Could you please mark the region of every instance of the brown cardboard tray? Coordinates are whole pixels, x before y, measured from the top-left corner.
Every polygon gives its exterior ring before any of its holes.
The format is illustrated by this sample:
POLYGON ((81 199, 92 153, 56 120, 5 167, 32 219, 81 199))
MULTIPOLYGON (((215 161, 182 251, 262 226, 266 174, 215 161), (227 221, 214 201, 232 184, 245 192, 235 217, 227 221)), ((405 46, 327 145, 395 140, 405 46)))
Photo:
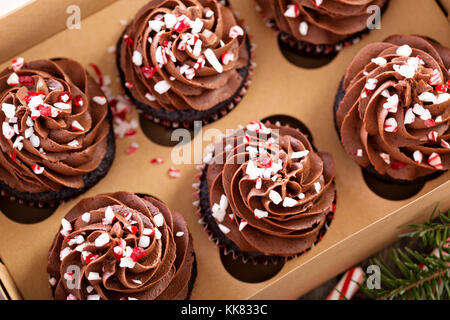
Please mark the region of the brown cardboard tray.
MULTIPOLYGON (((392 34, 401 33, 426 35, 450 47, 450 30, 448 21, 434 0, 392 1, 382 20, 382 29, 374 31, 359 43, 343 50, 330 64, 317 69, 305 69, 293 65, 284 58, 278 46, 276 34, 267 27, 255 9, 254 0, 230 0, 234 8, 249 27, 256 47, 256 69, 249 91, 237 108, 224 118, 206 127, 225 130, 276 114, 285 114, 299 119, 308 126, 319 149, 331 152, 335 158, 338 201, 335 217, 326 235, 320 243, 301 257, 287 262, 276 276, 264 282, 252 284, 240 281, 230 275, 223 267, 218 250, 198 223, 195 211, 192 185, 195 181, 196 165, 175 165, 183 172, 180 179, 169 179, 168 168, 173 165, 170 156, 173 149, 152 143, 140 129, 136 137, 117 140, 117 156, 109 174, 96 186, 83 196, 90 196, 100 193, 124 190, 155 195, 184 216, 193 235, 198 264, 198 276, 192 296, 193 299, 294 299, 395 240, 398 226, 425 220, 438 202, 443 210, 450 207, 450 172, 430 182, 414 197, 401 201, 389 201, 378 196, 369 189, 363 179, 360 169, 343 151, 334 128, 332 108, 336 90, 346 67, 358 50, 369 43, 382 40, 392 34), (141 146, 134 155, 126 155, 125 151, 133 141, 141 146), (160 155, 165 159, 164 165, 150 165, 149 160, 160 155)), ((112 77, 114 91, 119 89, 116 78, 115 55, 107 52, 107 48, 114 45, 124 27, 119 20, 130 19, 147 0, 123 0, 117 1, 97 0, 105 8, 83 19, 81 30, 64 30, 40 41, 35 46, 17 54, 28 60, 56 57, 69 57, 77 60, 87 67, 92 62, 98 65, 104 74, 112 77)), ((35 224, 19 224, 0 214, 0 256, 11 274, 24 299, 51 299, 46 269, 47 251, 64 215, 80 198, 61 205, 50 218, 35 224)), ((15 28, 18 37, 31 44, 39 28, 15 28)), ((51 28, 62 30, 66 22, 55 19, 51 28)), ((65 7, 55 6, 51 12, 66 16, 65 7)), ((26 12, 21 10, 15 15, 15 23, 22 21, 26 12)), ((2 69, 9 65, 10 57, 2 57, 8 59, 0 65, 2 69)), ((60 3, 56 0, 44 0, 51 4, 60 3)), ((197 135, 196 142, 201 142, 201 136, 197 135)), ((38 21, 44 16, 34 16, 38 21)))

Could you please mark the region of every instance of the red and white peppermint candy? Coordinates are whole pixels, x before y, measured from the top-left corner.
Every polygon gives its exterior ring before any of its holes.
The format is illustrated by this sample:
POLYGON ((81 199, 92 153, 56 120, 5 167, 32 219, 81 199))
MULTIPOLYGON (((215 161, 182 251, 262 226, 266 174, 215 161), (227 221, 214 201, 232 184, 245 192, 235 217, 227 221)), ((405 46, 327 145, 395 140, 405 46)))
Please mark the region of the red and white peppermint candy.
POLYGON ((160 32, 162 28, 165 24, 163 21, 157 20, 150 20, 148 23, 150 28, 154 31, 156 32, 160 32))
POLYGON ((269 215, 267 211, 262 210, 258 209, 255 209, 254 212, 254 214, 257 219, 261 219, 267 217, 269 216, 267 215, 269 215))
POLYGON ((64 218, 62 218, 61 221, 61 226, 62 228, 60 232, 64 237, 68 236, 73 229, 71 223, 67 220, 64 218))
POLYGON ((248 123, 246 127, 247 129, 248 130, 252 132, 259 132, 263 127, 262 123, 258 121, 252 121, 248 123))
POLYGON ((74 121, 73 121, 71 125, 72 129, 77 130, 75 131, 83 132, 85 130, 83 126, 76 120, 74 121))
POLYGON ((204 67, 206 63, 205 58, 204 60, 201 56, 196 62, 193 69, 198 70, 204 67))
POLYGON ((406 111, 404 121, 404 124, 409 124, 414 123, 415 119, 415 116, 412 108, 410 108, 406 111))
POLYGON ((201 53, 202 49, 202 44, 203 44, 202 40, 198 39, 195 43, 194 48, 192 52, 192 53, 195 57, 199 57, 201 53))
POLYGON ((174 27, 177 22, 177 20, 176 16, 170 13, 166 13, 164 16, 164 22, 166 26, 166 28, 171 29, 174 27))
POLYGON ((285 13, 284 11, 284 16, 291 18, 296 18, 299 16, 300 12, 298 5, 294 4, 290 4, 288 5, 287 6, 285 13))
POLYGON ((155 164, 162 164, 164 163, 164 159, 162 157, 156 157, 158 158, 153 158, 151 161, 150 159, 150 163, 155 164))
POLYGON ((229 37, 232 39, 234 39, 240 36, 242 36, 244 35, 244 31, 240 26, 236 25, 232 27, 231 26, 229 33, 229 37))
POLYGON ((13 73, 9 76, 7 80, 7 84, 10 86, 14 86, 18 85, 20 81, 19 82, 19 77, 15 72, 13 73))
POLYGON ((395 133, 398 129, 398 124, 395 118, 387 118, 384 125, 384 130, 387 132, 395 133))
POLYGON ((429 102, 435 104, 437 101, 437 97, 431 92, 423 92, 418 96, 419 100, 423 101, 424 102, 429 102))
POLYGON ((79 107, 83 107, 84 105, 84 98, 80 95, 79 95, 74 98, 74 102, 75 106, 79 107))
POLYGON ((94 243, 96 247, 103 247, 105 245, 110 242, 110 237, 107 233, 103 233, 95 239, 94 243))
POLYGON ((62 251, 61 249, 60 256, 60 261, 63 261, 72 251, 69 247, 65 247, 62 251))
POLYGON ((125 87, 129 89, 133 87, 133 82, 125 82, 125 87))
POLYGON ((391 163, 390 156, 389 154, 384 153, 380 153, 379 155, 382 160, 387 164, 389 165, 391 163))
POLYGON ((385 58, 381 57, 379 57, 371 59, 371 62, 377 64, 379 66, 383 66, 387 64, 387 60, 385 58))
POLYGON ((387 98, 387 102, 383 104, 383 108, 392 113, 396 113, 398 109, 399 99, 398 95, 396 94, 393 95, 387 98))
POLYGON ((224 52, 221 58, 222 58, 222 62, 224 65, 228 65, 230 62, 234 61, 234 57, 235 58, 233 53, 229 52, 224 52))
POLYGON ((194 68, 188 68, 184 73, 185 77, 189 80, 191 80, 195 77, 196 73, 194 68))
POLYGON ((173 28, 178 32, 180 33, 189 28, 190 28, 190 26, 191 20, 185 15, 180 15, 177 19, 177 21, 173 28))
POLYGON ((241 231, 246 227, 248 223, 245 219, 241 219, 239 226, 239 231, 241 231))
POLYGON ((11 61, 11 65, 14 72, 16 72, 20 70, 23 67, 24 63, 24 58, 20 57, 19 57, 17 58, 16 58, 11 61))
POLYGON ((105 225, 110 225, 115 220, 115 216, 114 212, 111 207, 112 206, 108 206, 105 211, 104 216, 103 220, 102 218, 102 223, 105 225))
POLYGON ((302 36, 306 36, 308 32, 309 27, 307 22, 303 21, 299 24, 299 31, 302 36))
POLYGON ((260 188, 261 190, 262 184, 262 180, 259 176, 259 178, 257 178, 255 186, 255 188, 259 190, 260 188))
POLYGON ((362 157, 363 155, 363 150, 361 149, 357 149, 355 153, 356 156, 358 157, 362 157))
POLYGON ((13 127, 10 126, 8 122, 3 122, 2 129, 3 134, 6 139, 11 139, 15 134, 13 127))
POLYGON ((416 72, 416 68, 414 66, 408 65, 396 65, 397 64, 393 65, 394 72, 395 71, 399 74, 408 79, 411 78, 413 78, 416 72))
POLYGON ((323 0, 314 0, 316 8, 320 8, 319 7, 323 2, 323 0))
POLYGON ((436 99, 436 104, 440 104, 445 102, 449 100, 450 100, 450 94, 448 93, 442 93, 438 95, 436 99))
POLYGON ((416 103, 413 107, 413 112, 419 116, 421 120, 428 120, 432 118, 432 116, 429 110, 424 108, 424 107, 419 104, 416 103))
POLYGON ((412 48, 408 45, 405 44, 397 48, 396 53, 398 55, 408 57, 410 56, 412 52, 412 48))
POLYGON ((363 269, 359 267, 355 267, 347 271, 341 279, 335 288, 330 293, 326 300, 342 300, 351 299, 358 290, 359 288, 358 283, 362 284, 364 281, 364 276, 363 278, 364 273, 363 269))
POLYGON ((429 156, 428 160, 428 164, 432 166, 436 169, 441 170, 443 169, 443 167, 440 155, 434 152, 429 156))
POLYGON ((438 134, 438 132, 436 131, 430 131, 428 134, 428 139, 431 141, 437 142, 438 134))
POLYGON ((139 146, 137 143, 133 142, 130 147, 127 148, 126 153, 129 155, 134 153, 138 150, 139 146))
POLYGON ((162 95, 170 90, 171 86, 169 83, 164 80, 157 82, 154 87, 154 90, 160 94, 162 95))
POLYGON ((133 63, 137 66, 141 66, 143 62, 143 58, 142 54, 138 51, 135 50, 133 53, 132 59, 133 63))
POLYGON ((231 230, 229 228, 224 225, 220 224, 218 224, 219 229, 223 232, 221 233, 228 234, 231 230))
POLYGON ((161 66, 166 65, 168 62, 166 54, 166 51, 164 47, 160 46, 156 49, 155 54, 156 62, 161 66))
POLYGON ((32 165, 31 167, 34 173, 38 175, 38 174, 42 174, 44 171, 44 167, 40 166, 36 164, 32 165))
POLYGON ((170 167, 168 173, 171 178, 180 178, 181 176, 181 172, 180 170, 173 167, 170 167))
POLYGON ((107 99, 103 96, 95 96, 94 98, 93 96, 93 101, 98 104, 101 105, 103 105, 107 103, 107 99))
POLYGON ((413 156, 414 160, 417 164, 421 164, 423 161, 423 153, 421 151, 417 150, 413 153, 413 156))
POLYGON ((440 70, 436 69, 434 69, 432 74, 430 78, 428 83, 432 86, 434 86, 438 85, 442 83, 442 79, 440 70))
POLYGON ((447 93, 447 92, 449 88, 449 86, 445 84, 440 84, 435 87, 435 91, 438 93, 447 93))
POLYGON ((206 50, 205 50, 204 54, 207 60, 211 65, 218 73, 222 73, 223 71, 223 67, 222 65, 217 58, 213 50, 209 48, 206 50))
POLYGON ((375 90, 377 86, 378 82, 378 79, 372 78, 368 78, 366 84, 365 83, 365 88, 369 90, 375 90))
POLYGON ((447 149, 450 149, 450 143, 449 143, 446 141, 442 139, 441 138, 440 144, 441 146, 447 149))
POLYGON ((191 30, 192 34, 196 34, 201 32, 204 24, 202 20, 198 18, 195 18, 197 19, 193 22, 191 30))
POLYGON ((208 8, 204 10, 204 14, 206 18, 209 18, 213 16, 214 15, 214 11, 208 8))

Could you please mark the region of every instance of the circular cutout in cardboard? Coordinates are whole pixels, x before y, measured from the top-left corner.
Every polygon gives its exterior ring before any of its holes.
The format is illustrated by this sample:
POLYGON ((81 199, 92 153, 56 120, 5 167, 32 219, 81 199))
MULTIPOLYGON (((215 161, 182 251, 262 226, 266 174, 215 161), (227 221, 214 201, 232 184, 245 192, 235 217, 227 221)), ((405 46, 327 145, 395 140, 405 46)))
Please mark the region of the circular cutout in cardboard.
POLYGON ((196 130, 198 125, 197 122, 194 126, 194 129, 188 129, 183 127, 175 129, 163 126, 155 123, 140 113, 139 118, 141 128, 146 137, 155 143, 162 146, 173 147, 180 144, 185 144, 190 142, 195 136, 200 130, 196 130), (180 134, 175 134, 173 133, 179 129, 180 134), (181 130, 186 130, 182 135, 181 130), (172 136, 174 140, 172 140, 172 136), (183 138, 179 137, 182 136, 183 138))
POLYGON ((393 182, 388 182, 380 179, 366 171, 367 170, 362 169, 362 173, 364 180, 366 184, 372 192, 385 199, 390 200, 398 201, 408 199, 414 196, 420 192, 425 185, 425 181, 419 181, 415 183, 407 184, 400 184, 393 182))
POLYGON ((20 203, 16 200, 11 200, 6 197, 0 197, 0 210, 6 217, 15 222, 23 224, 32 224, 40 222, 48 218, 55 212, 58 207, 56 204, 54 207, 43 207, 41 208, 29 206, 29 205, 20 203))
POLYGON ((295 66, 307 69, 316 69, 324 66, 329 64, 335 59, 338 54, 338 52, 333 53, 328 55, 316 56, 312 54, 304 53, 295 49, 285 42, 281 40, 280 35, 278 37, 278 45, 281 52, 285 59, 295 66))
POLYGON ((261 120, 262 123, 266 122, 264 121, 268 121, 273 124, 288 125, 293 128, 297 129, 306 136, 311 143, 313 143, 313 137, 310 131, 306 125, 301 121, 296 118, 293 117, 288 115, 272 115, 261 120))
POLYGON ((257 283, 266 281, 272 278, 278 274, 284 266, 285 262, 270 263, 264 264, 255 264, 250 261, 246 263, 242 262, 242 258, 238 257, 235 259, 231 253, 227 255, 224 254, 224 248, 220 248, 220 256, 222 264, 228 273, 238 280, 249 283, 257 283))

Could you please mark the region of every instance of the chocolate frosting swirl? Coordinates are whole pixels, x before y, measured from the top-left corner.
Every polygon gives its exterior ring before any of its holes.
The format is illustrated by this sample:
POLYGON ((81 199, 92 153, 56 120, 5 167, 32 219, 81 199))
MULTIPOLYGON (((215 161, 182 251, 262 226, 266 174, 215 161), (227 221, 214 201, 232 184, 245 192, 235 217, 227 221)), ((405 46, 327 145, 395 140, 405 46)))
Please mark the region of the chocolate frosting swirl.
POLYGON ((110 131, 110 125, 107 119, 108 105, 98 84, 90 77, 79 63, 71 60, 62 59, 57 61, 40 60, 14 66, 16 72, 8 68, 0 73, 0 102, 1 108, 0 117, 3 133, 0 137, 0 173, 3 182, 12 188, 22 192, 37 193, 48 191, 59 191, 62 187, 75 188, 84 188, 83 176, 93 171, 98 167, 106 153, 107 137, 110 131))
POLYGON ((359 52, 348 67, 343 83, 345 94, 336 113, 336 120, 341 136, 341 141, 347 153, 362 167, 373 166, 378 173, 387 175, 399 180, 411 180, 444 170, 448 170, 450 166, 450 95, 447 91, 449 87, 450 49, 418 36, 396 35, 390 37, 383 42, 370 44, 359 52))
POLYGON ((288 1, 274 0, 256 0, 259 7, 264 18, 274 21, 278 29, 295 37, 296 39, 317 45, 328 45, 335 44, 352 36, 352 35, 367 29, 367 22, 372 13, 367 13, 367 7, 374 5, 381 8, 386 4, 387 0, 323 0, 292 0, 288 1), (303 28, 299 27, 303 22, 303 28))
POLYGON ((222 232, 243 251, 260 253, 269 256, 282 256, 287 257, 298 254, 310 248, 318 238, 319 232, 326 222, 327 215, 331 212, 335 197, 334 174, 334 161, 329 153, 315 151, 306 137, 297 130, 286 126, 276 126, 267 122, 265 126, 258 122, 253 122, 244 129, 235 132, 216 145, 207 166, 206 178, 209 188, 209 194, 213 215, 222 232))
POLYGON ((126 29, 120 48, 120 68, 124 74, 126 86, 136 100, 157 110, 175 111, 180 110, 190 110, 205 111, 232 97, 240 87, 243 79, 237 70, 248 65, 250 57, 246 47, 246 35, 230 8, 221 5, 215 0, 155 0, 150 2, 140 10, 126 29))
POLYGON ((105 194, 81 200, 63 219, 60 231, 55 238, 49 253, 47 270, 51 277, 50 282, 54 284, 54 299, 76 299, 81 300, 92 299, 137 299, 142 300, 165 299, 184 299, 188 297, 190 280, 194 262, 193 243, 185 222, 181 215, 170 211, 168 207, 156 199, 146 196, 142 198, 127 192, 119 192, 112 194, 105 194))

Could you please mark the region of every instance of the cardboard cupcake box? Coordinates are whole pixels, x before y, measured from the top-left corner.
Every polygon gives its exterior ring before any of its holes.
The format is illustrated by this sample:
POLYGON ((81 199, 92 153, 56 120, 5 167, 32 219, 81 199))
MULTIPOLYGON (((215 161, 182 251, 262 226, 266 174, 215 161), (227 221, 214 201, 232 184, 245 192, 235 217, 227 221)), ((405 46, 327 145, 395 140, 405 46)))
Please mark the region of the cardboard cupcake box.
MULTIPOLYGON (((319 68, 304 68, 294 65, 286 59, 279 47, 276 34, 266 26, 257 11, 253 0, 231 0, 234 10, 244 19, 256 48, 256 67, 249 90, 236 109, 225 117, 205 127, 225 131, 255 120, 281 114, 297 118, 309 128, 317 148, 333 154, 336 165, 337 207, 334 220, 324 238, 309 252, 284 264, 276 275, 262 282, 252 283, 236 279, 225 268, 218 250, 198 223, 192 186, 196 181, 196 164, 175 164, 170 160, 174 148, 153 143, 139 126, 137 135, 117 140, 117 155, 109 174, 97 185, 81 197, 122 190, 153 195, 165 202, 172 210, 180 212, 186 220, 193 235, 198 267, 198 276, 192 295, 192 299, 294 299, 392 242, 399 232, 398 226, 426 220, 437 203, 442 210, 450 208, 450 173, 448 172, 429 182, 414 196, 400 201, 387 200, 372 192, 364 180, 361 170, 345 153, 340 144, 334 128, 332 108, 335 94, 346 67, 358 50, 371 42, 380 41, 392 34, 423 34, 450 48, 450 31, 448 18, 441 8, 450 8, 448 1, 419 0, 392 1, 381 20, 381 29, 373 31, 359 43, 344 49, 329 63, 319 68), (180 170, 181 177, 176 179, 169 177, 170 166, 180 170), (138 150, 129 156, 126 151, 133 142, 139 145, 138 150), (152 164, 151 159, 162 156, 164 164, 152 164)), ((42 0, 30 2, 19 9, 0 18, 0 30, 9 30, 0 35, 1 42, 5 44, 0 50, 1 69, 9 66, 11 59, 19 55, 29 61, 41 58, 70 57, 88 67, 91 62, 112 79, 111 89, 118 94, 121 85, 115 81, 117 74, 114 54, 110 52, 124 28, 124 20, 129 20, 148 0, 103 0, 91 1, 42 0), (80 7, 82 20, 80 29, 66 29, 66 23, 71 14, 67 9, 73 2, 80 7), (45 26, 40 22, 46 17, 45 26)), ((6 276, 7 269, 23 299, 51 299, 51 294, 46 271, 47 253, 62 217, 82 197, 60 205, 50 217, 37 223, 18 223, 0 214, 0 277, 3 283, 2 290, 10 292, 9 298, 19 298, 6 276)), ((198 134, 193 141, 205 148, 208 143, 198 134)), ((35 214, 23 207, 19 215, 35 214)), ((153 134, 161 130, 153 128, 153 134)), ((95 77, 93 69, 88 70, 95 77)))

